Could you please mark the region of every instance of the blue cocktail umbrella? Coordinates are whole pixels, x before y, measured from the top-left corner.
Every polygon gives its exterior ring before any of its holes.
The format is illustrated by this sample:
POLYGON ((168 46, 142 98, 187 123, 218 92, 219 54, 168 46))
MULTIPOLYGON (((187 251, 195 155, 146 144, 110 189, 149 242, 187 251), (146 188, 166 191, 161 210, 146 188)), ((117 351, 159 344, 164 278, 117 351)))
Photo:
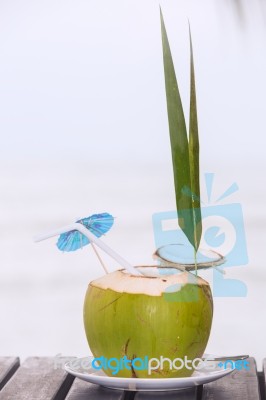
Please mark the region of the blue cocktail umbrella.
MULTIPOLYGON (((94 245, 100 248, 111 257, 118 262, 118 264, 126 270, 132 275, 143 275, 126 260, 120 255, 106 244, 103 242, 82 223, 81 222, 77 222, 55 229, 51 230, 45 233, 40 234, 34 237, 34 241, 39 242, 55 236, 68 234, 72 232, 77 232, 81 234, 82 239, 83 234, 89 241, 85 244, 91 243, 91 244, 100 260, 104 269, 107 274, 108 272, 98 254, 94 245)), ((112 225, 109 220, 109 225, 108 230, 112 225)), ((82 244, 83 239, 79 240, 79 243, 82 244)), ((99 236, 99 228, 96 227, 99 236)), ((105 223, 107 223, 107 219, 106 217, 105 223)), ((95 224, 94 227, 95 230, 95 224)))
MULTIPOLYGON (((57 246, 59 250, 69 252, 79 250, 90 243, 106 273, 109 273, 103 261, 92 242, 84 234, 77 230, 72 230, 61 234, 57 242, 57 246)), ((82 224, 85 227, 95 236, 98 238, 105 234, 105 233, 109 231, 113 224, 114 220, 113 216, 108 213, 103 213, 99 214, 94 214, 90 216, 76 221, 76 223, 82 224)))
MULTIPOLYGON (((92 233, 99 238, 104 234, 109 231, 113 224, 114 218, 110 214, 106 213, 102 213, 100 214, 94 214, 88 217, 76 221, 76 223, 79 223, 83 225, 92 233)), ((80 232, 76 230, 74 230, 61 234, 58 240, 57 245, 58 249, 62 251, 70 252, 71 251, 75 251, 87 245, 92 242, 84 235, 80 232)))

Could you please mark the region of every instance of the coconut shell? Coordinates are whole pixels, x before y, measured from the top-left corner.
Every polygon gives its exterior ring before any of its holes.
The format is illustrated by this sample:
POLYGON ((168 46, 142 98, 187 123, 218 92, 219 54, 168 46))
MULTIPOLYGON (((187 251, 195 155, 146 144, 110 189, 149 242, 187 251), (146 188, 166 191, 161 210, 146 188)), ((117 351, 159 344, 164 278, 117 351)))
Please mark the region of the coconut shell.
MULTIPOLYGON (((164 357, 173 360, 177 358, 184 359, 185 355, 190 360, 201 357, 204 352, 210 333, 213 311, 212 295, 208 283, 195 275, 186 272, 169 275, 162 275, 158 277, 132 276, 122 271, 116 271, 90 283, 86 295, 84 305, 84 324, 89 346, 95 358, 104 357, 108 359, 113 358, 121 359, 125 356, 130 360, 148 357, 147 359, 164 357)), ((132 367, 128 369, 124 368, 114 375, 124 377, 153 378, 164 378, 189 376, 194 372, 185 368, 179 370, 169 369, 169 363, 165 362, 162 369, 158 368, 154 370, 149 375, 147 370, 140 370, 132 367)), ((110 376, 114 376, 113 370, 109 368, 103 368, 105 373, 110 376)))

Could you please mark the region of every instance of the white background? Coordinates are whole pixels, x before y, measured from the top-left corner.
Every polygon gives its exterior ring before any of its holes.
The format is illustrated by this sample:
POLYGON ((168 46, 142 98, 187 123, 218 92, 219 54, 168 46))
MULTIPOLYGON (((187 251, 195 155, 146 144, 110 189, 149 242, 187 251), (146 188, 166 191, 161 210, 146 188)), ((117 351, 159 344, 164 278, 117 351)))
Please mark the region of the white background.
MULTIPOLYGON (((89 247, 72 254, 61 254, 55 246, 56 238, 34 245, 32 238, 37 233, 66 224, 96 212, 109 212, 116 216, 115 226, 104 240, 134 264, 150 263, 154 245, 151 217, 154 212, 175 210, 175 203, 164 86, 158 1, 152 0, 64 0, 34 0, 14 1, 0 0, 0 126, 1 132, 0 155, 0 354, 21 356, 62 354, 81 356, 88 354, 82 319, 82 305, 88 282, 102 274, 101 267, 89 247)), ((266 218, 265 214, 266 76, 266 10, 264 1, 162 0, 161 5, 164 13, 186 116, 189 103, 189 75, 188 16, 192 27, 196 73, 201 151, 201 172, 215 172, 214 201, 236 180, 241 189, 224 203, 241 202, 244 213, 249 256, 249 266, 232 268, 225 277, 243 280, 248 288, 248 296, 244 298, 214 298, 215 311, 212 332, 207 351, 216 354, 234 354, 249 353, 257 358, 259 369, 266 350, 264 345, 266 322, 263 312, 266 306, 264 285, 266 274, 264 255, 266 218)), ((104 257, 111 271, 118 267, 112 260, 104 257)), ((204 180, 202 179, 203 199, 205 194, 204 180)))

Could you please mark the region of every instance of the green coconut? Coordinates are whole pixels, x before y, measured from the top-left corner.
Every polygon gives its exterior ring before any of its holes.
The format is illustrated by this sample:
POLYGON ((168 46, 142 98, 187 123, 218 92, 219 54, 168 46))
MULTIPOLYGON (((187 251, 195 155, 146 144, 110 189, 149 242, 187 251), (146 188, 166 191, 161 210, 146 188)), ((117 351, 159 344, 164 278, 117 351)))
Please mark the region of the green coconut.
MULTIPOLYGON (((86 294, 84 306, 84 322, 87 339, 93 356, 98 359, 112 360, 113 365, 124 357, 132 362, 127 364, 128 368, 122 368, 118 371, 101 362, 100 363, 105 373, 110 376, 146 378, 164 378, 190 376, 194 371, 184 367, 180 369, 171 368, 170 363, 166 361, 158 367, 155 360, 152 371, 141 369, 143 360, 163 357, 172 360, 183 359, 193 360, 203 355, 210 334, 213 311, 213 305, 211 291, 208 283, 199 277, 187 272, 167 275, 158 273, 156 277, 146 276, 133 276, 122 270, 118 270, 102 277, 90 283, 86 294)), ((181 363, 177 362, 174 366, 181 367, 181 363)), ((142 267, 146 272, 148 267, 142 267)), ((153 271, 159 269, 153 267, 153 271)))

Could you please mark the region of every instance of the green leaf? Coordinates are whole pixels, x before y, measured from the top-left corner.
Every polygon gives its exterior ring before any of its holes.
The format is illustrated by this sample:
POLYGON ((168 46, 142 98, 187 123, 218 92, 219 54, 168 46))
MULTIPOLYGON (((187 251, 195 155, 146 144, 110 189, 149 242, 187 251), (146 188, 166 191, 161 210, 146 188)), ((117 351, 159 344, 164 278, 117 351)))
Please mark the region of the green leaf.
POLYGON ((168 117, 173 167, 176 199, 176 203, 180 228, 182 229, 190 242, 194 245, 193 219, 192 206, 192 198, 187 192, 188 187, 190 190, 190 175, 189 154, 187 133, 183 109, 177 82, 169 44, 162 13, 161 11, 161 24, 163 51, 165 82, 168 117))
MULTIPOLYGON (((201 232, 201 225, 199 191, 199 154, 196 105, 195 84, 194 74, 193 57, 191 59, 192 70, 191 71, 191 80, 193 88, 191 89, 190 132, 190 145, 188 142, 187 132, 182 103, 179 91, 172 57, 162 13, 160 9, 164 68, 167 106, 172 158, 173 167, 177 209, 179 225, 196 251, 199 244, 201 232)), ((191 57, 192 55, 192 46, 191 48, 191 57)))
POLYGON ((194 63, 193 50, 190 26, 189 27, 190 49, 190 110, 189 133, 189 156, 190 170, 191 182, 192 204, 193 215, 194 235, 194 247, 196 251, 199 246, 200 241, 202 232, 202 223, 200 203, 200 190, 199 155, 199 143, 198 130, 197 107, 196 95, 195 78, 194 63))

